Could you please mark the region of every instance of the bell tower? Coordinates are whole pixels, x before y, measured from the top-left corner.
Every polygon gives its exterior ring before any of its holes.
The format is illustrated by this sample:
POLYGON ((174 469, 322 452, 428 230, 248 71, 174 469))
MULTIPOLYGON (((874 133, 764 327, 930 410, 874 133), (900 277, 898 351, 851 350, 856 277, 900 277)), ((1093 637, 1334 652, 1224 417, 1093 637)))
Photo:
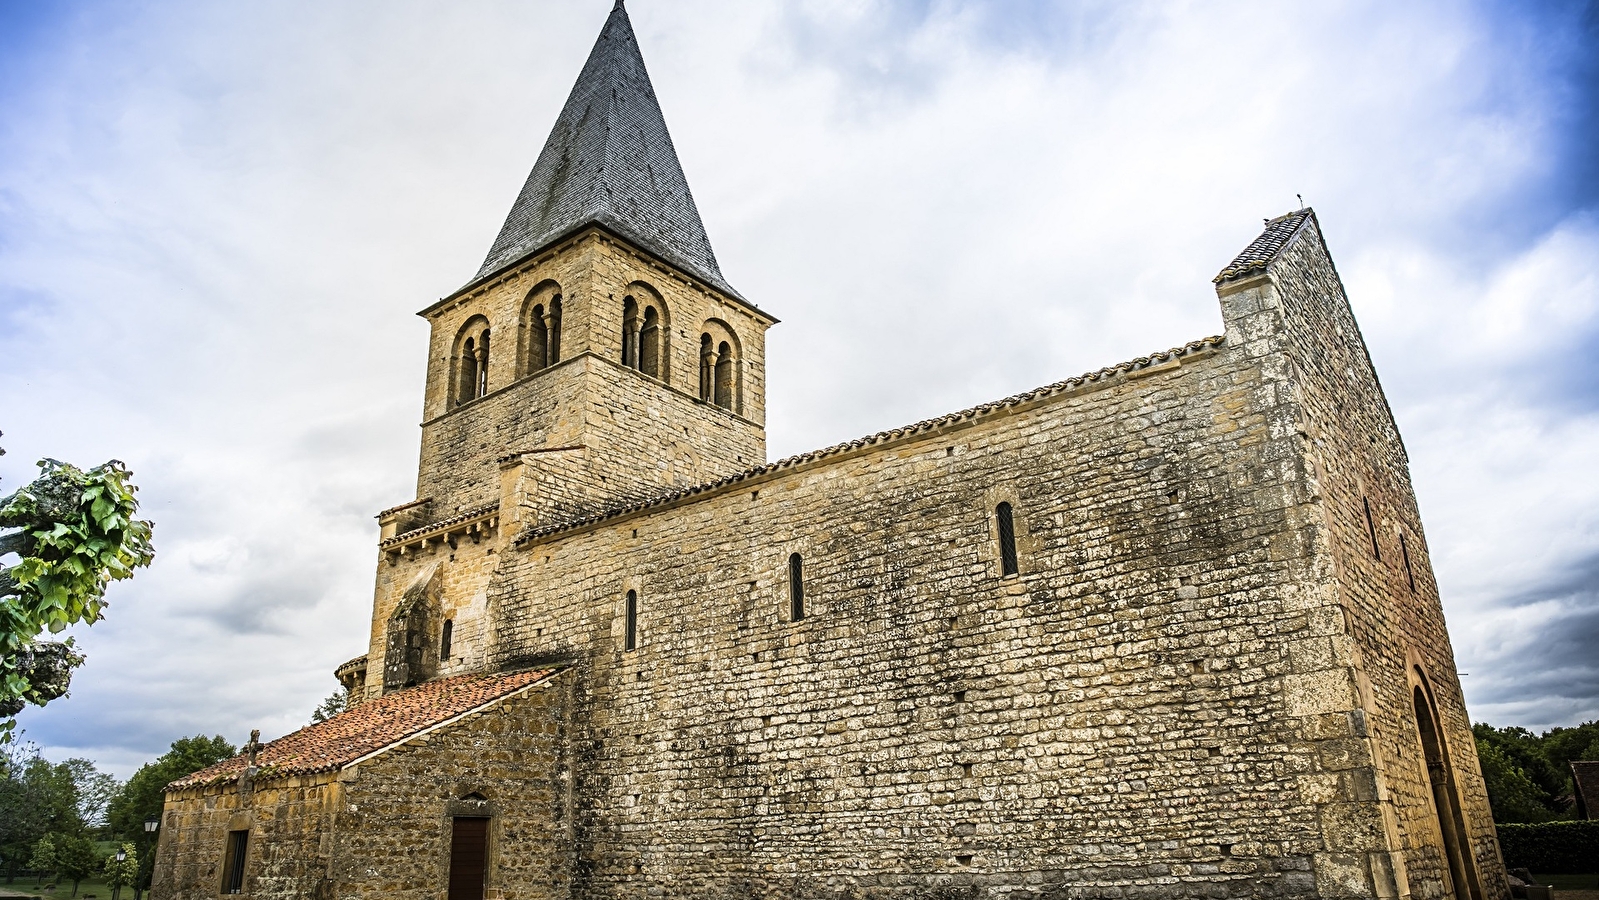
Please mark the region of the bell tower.
POLYGON ((735 291, 722 274, 682 170, 623 3, 618 0, 484 262, 468 284, 419 313, 431 327, 416 500, 381 514, 380 565, 365 685, 367 694, 473 668, 488 641, 483 593, 501 548, 527 528, 578 518, 608 506, 714 480, 766 463, 764 332, 777 321, 735 291))

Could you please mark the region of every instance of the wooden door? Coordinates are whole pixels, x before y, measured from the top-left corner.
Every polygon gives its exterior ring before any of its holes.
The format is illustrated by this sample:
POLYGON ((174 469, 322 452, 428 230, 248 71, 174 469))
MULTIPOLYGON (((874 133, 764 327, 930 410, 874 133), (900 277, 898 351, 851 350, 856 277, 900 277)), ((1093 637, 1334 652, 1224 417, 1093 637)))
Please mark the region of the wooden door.
POLYGON ((488 818, 474 817, 454 817, 453 822, 448 887, 448 900, 484 900, 487 864, 488 818))

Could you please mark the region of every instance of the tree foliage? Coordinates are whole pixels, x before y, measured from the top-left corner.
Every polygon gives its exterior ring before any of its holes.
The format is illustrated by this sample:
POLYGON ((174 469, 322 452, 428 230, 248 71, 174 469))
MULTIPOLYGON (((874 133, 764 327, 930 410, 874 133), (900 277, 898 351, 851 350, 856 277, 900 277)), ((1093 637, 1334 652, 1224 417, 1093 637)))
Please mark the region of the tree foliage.
MULTIPOLYGON (((40 462, 41 476, 0 502, 0 559, 15 553, 21 560, 10 567, 0 566, 0 719, 12 719, 26 704, 42 705, 66 693, 72 670, 84 661, 68 641, 58 643, 37 640, 46 632, 56 634, 75 624, 93 624, 105 613, 105 587, 153 561, 152 523, 134 518, 138 507, 129 469, 116 459, 86 471, 48 458, 40 462)), ((7 721, 0 727, 8 737, 15 722, 7 721)))
POLYGON ((341 688, 323 701, 313 712, 310 720, 312 724, 324 722, 340 714, 349 708, 350 692, 341 688))
POLYGON ((51 836, 55 849, 58 876, 64 880, 70 880, 74 883, 73 896, 76 897, 79 883, 99 870, 103 864, 101 855, 93 840, 81 834, 69 834, 59 833, 51 836))
POLYGON ((1556 728, 1539 735, 1520 727, 1497 728, 1480 722, 1472 727, 1495 821, 1499 823, 1540 823, 1572 818, 1574 810, 1570 761, 1599 759, 1599 720, 1568 728, 1556 728))
POLYGON ((10 877, 23 868, 40 868, 33 861, 41 840, 50 837, 52 852, 59 856, 61 836, 85 836, 96 826, 110 795, 114 795, 119 787, 113 778, 101 772, 87 759, 70 759, 57 765, 43 758, 32 744, 12 744, 0 747, 0 865, 10 877))
POLYGON ((139 872, 139 858, 133 843, 125 842, 120 845, 125 857, 119 861, 114 853, 106 857, 103 864, 103 870, 107 886, 113 889, 133 885, 139 872))

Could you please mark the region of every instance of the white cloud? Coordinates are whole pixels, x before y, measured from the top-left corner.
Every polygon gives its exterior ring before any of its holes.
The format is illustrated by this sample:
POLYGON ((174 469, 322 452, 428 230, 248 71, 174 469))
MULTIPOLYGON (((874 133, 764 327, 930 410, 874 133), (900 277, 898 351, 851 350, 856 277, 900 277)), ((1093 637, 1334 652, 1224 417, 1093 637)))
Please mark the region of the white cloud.
MULTIPOLYGON (((691 183, 728 278, 784 322, 770 336, 770 431, 774 456, 796 452, 1035 386, 1220 330, 1210 277, 1298 192, 1317 205, 1405 434, 1470 691, 1510 646, 1531 646, 1557 613, 1517 613, 1508 600, 1559 580, 1593 553, 1593 383, 1561 377, 1551 359, 1596 330, 1593 220, 1549 206, 1560 54, 1524 52, 1549 24, 1488 8, 1438 4, 1133 4, 637 1, 629 7, 691 183)), ((176 4, 71 20, 0 113, 0 409, 6 485, 26 480, 33 457, 130 461, 157 526, 158 564, 113 593, 112 618, 82 636, 91 656, 71 699, 22 716, 34 737, 110 759, 135 760, 180 734, 291 730, 332 687, 331 667, 365 648, 376 510, 411 496, 426 331, 410 314, 467 280, 488 247, 604 18, 608 3, 176 4)), ((1599 715, 1592 698, 1509 706, 1525 725, 1599 715)))

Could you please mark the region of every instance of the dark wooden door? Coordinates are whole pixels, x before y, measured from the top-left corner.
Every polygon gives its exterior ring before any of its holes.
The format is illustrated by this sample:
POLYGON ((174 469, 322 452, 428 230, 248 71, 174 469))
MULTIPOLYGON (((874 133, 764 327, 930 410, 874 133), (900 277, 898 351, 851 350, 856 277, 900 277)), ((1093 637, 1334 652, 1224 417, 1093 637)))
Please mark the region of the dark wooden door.
POLYGON ((483 900, 486 880, 488 831, 489 819, 476 817, 455 817, 453 821, 449 876, 448 900, 483 900))

